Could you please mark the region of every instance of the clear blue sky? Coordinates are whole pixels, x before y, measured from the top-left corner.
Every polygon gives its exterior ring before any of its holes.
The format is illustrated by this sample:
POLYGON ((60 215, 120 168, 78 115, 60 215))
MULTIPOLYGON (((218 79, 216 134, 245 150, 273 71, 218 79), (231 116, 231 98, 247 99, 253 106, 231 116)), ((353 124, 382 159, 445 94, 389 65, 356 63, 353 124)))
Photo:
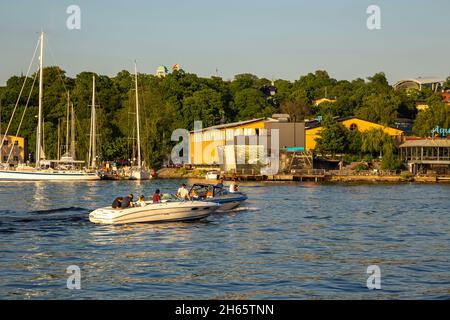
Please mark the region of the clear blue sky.
POLYGON ((47 64, 59 64, 71 77, 82 71, 91 71, 112 76, 122 69, 132 70, 134 58, 138 60, 140 72, 152 73, 160 63, 169 66, 179 62, 186 71, 205 76, 215 75, 216 67, 226 80, 237 74, 248 72, 267 78, 297 79, 300 75, 323 68, 337 79, 351 79, 368 76, 383 70, 391 82, 404 78, 420 76, 450 76, 450 67, 448 61, 450 50, 450 0, 370 0, 221 0, 130 0, 126 1, 104 0, 13 0, 0 2, 0 86, 12 75, 25 72, 32 54, 41 28, 48 33, 48 42, 55 58, 47 54, 47 64), (366 26, 366 8, 372 4, 380 5, 382 12, 382 30, 369 31, 366 26), (66 9, 71 3, 81 7, 81 31, 66 29, 66 9))

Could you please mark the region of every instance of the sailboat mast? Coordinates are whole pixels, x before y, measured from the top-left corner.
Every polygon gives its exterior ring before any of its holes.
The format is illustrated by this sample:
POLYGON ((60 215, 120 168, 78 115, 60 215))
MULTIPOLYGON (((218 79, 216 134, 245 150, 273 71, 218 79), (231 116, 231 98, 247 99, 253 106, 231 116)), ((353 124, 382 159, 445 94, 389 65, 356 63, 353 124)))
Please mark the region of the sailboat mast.
POLYGON ((39 97, 38 120, 37 133, 36 142, 36 168, 40 167, 41 152, 42 128, 42 114, 43 104, 42 106, 43 98, 43 75, 44 53, 44 34, 45 33, 41 32, 40 39, 40 53, 39 64, 40 62, 39 71, 40 72, 39 79, 39 97))
POLYGON ((70 95, 68 91, 67 94, 67 104, 66 121, 66 139, 65 152, 68 153, 69 151, 69 133, 70 121, 69 117, 70 113, 70 95))
POLYGON ((89 158, 92 169, 96 167, 96 116, 95 105, 96 101, 95 90, 95 75, 93 75, 92 96, 91 116, 90 135, 90 147, 89 158))
POLYGON ((73 159, 75 159, 75 119, 74 106, 72 102, 71 105, 71 139, 70 150, 70 154, 73 159))
POLYGON ((136 110, 136 120, 137 140, 137 147, 138 167, 140 171, 142 165, 141 154, 140 135, 140 131, 139 112, 139 105, 138 86, 138 80, 137 65, 135 61, 135 82, 136 110))
POLYGON ((62 119, 58 118, 57 136, 57 160, 60 160, 61 157, 60 152, 61 148, 60 150, 60 132, 61 120, 62 119))

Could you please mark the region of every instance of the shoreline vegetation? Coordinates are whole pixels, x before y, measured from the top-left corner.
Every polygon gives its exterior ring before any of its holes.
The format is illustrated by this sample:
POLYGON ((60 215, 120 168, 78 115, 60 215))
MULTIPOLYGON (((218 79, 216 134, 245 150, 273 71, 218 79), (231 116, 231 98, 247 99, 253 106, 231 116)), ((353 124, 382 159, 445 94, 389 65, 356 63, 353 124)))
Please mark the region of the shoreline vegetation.
MULTIPOLYGON (((355 171, 351 172, 342 170, 327 171, 323 170, 323 175, 318 171, 314 172, 317 174, 281 174, 268 176, 256 175, 222 174, 221 177, 228 182, 235 178, 239 181, 279 182, 305 182, 338 183, 428 183, 450 183, 450 177, 446 176, 432 175, 420 175, 412 176, 408 171, 403 171, 399 173, 387 172, 379 172, 375 174, 373 171, 355 171)), ((156 173, 157 179, 205 179, 205 175, 208 170, 198 169, 194 169, 190 170, 185 168, 162 168, 156 173)))
MULTIPOLYGON (((397 119, 409 119, 412 123, 412 135, 420 137, 430 137, 435 127, 450 128, 450 107, 442 100, 441 93, 427 88, 420 90, 396 90, 389 83, 384 73, 380 72, 366 79, 336 80, 322 70, 300 76, 298 80, 292 81, 278 79, 273 81, 250 74, 238 74, 231 81, 215 76, 207 78, 179 69, 160 77, 143 73, 139 74, 138 83, 140 92, 142 152, 146 166, 156 169, 163 167, 167 162, 175 142, 171 141, 171 133, 178 128, 192 130, 194 121, 201 120, 204 127, 256 118, 268 117, 276 113, 285 113, 297 121, 308 119, 323 119, 324 132, 317 142, 317 152, 324 154, 347 154, 346 162, 356 162, 383 154, 382 170, 400 169, 397 150, 390 140, 374 131, 369 134, 350 133, 332 119, 355 116, 384 125, 393 125, 397 119), (420 112, 415 105, 420 101, 427 104, 428 109, 420 112), (326 98, 329 102, 315 103, 319 98, 326 98)), ((45 152, 47 158, 56 158, 63 146, 58 144, 58 124, 64 129, 66 122, 67 90, 75 109, 75 130, 80 137, 75 146, 77 159, 86 161, 89 147, 88 136, 82 133, 89 132, 92 85, 92 72, 82 72, 73 78, 66 76, 65 72, 57 66, 44 68, 44 85, 46 94, 43 103, 44 112, 45 152)), ((113 161, 129 162, 133 157, 132 138, 136 125, 131 114, 135 103, 133 76, 125 70, 112 77, 97 74, 96 99, 98 106, 98 162, 113 161)), ((16 104, 18 114, 25 110, 26 98, 17 101, 25 76, 12 76, 4 87, 0 87, 0 97, 2 129, 6 128, 5 119, 10 119, 16 104)), ((25 96, 30 92, 29 106, 19 135, 26 138, 29 146, 35 145, 38 92, 36 87, 31 91, 32 74, 24 88, 25 96)), ((14 117, 8 133, 15 133, 19 125, 19 117, 14 117)), ((35 162, 33 150, 28 150, 25 161, 35 162)), ((450 89, 450 76, 441 89, 450 89)))

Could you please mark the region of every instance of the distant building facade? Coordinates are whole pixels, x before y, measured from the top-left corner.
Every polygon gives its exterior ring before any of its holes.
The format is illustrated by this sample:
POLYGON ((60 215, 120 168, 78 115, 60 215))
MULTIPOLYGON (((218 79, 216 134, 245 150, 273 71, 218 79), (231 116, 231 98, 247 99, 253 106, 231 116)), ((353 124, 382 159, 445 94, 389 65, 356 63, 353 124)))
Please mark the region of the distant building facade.
MULTIPOLYGON (((384 126, 373 122, 361 119, 357 117, 351 117, 347 118, 344 118, 336 120, 341 123, 348 129, 352 131, 357 130, 360 132, 364 132, 373 129, 381 129, 395 139, 400 143, 404 134, 403 130, 391 127, 384 126)), ((305 132, 306 150, 310 151, 315 149, 317 144, 316 139, 320 137, 320 134, 323 129, 322 125, 314 128, 306 128, 305 132)))
POLYGON ((401 80, 394 84, 394 89, 397 90, 402 89, 411 90, 415 89, 420 91, 424 88, 430 88, 434 92, 439 92, 442 88, 443 84, 446 80, 441 78, 431 77, 420 77, 418 78, 401 80))
POLYGON ((449 106, 450 104, 450 90, 445 90, 447 91, 443 91, 441 94, 442 97, 444 102, 448 104, 449 106))
MULTIPOLYGON (((8 162, 14 164, 24 163, 26 158, 26 139, 22 137, 18 136, 13 136, 7 135, 4 141, 2 146, 1 144, 1 162, 3 163, 8 162)), ((0 144, 3 139, 4 135, 0 134, 0 144)))
POLYGON ((166 77, 168 73, 168 70, 166 66, 161 65, 161 66, 158 67, 155 74, 156 77, 161 78, 166 77))
POLYGON ((334 98, 319 98, 314 100, 313 99, 313 104, 316 106, 318 106, 322 104, 323 103, 334 103, 338 100, 334 98))
MULTIPOLYGON (((304 132, 305 127, 303 122, 289 122, 289 115, 275 115, 270 118, 261 118, 238 122, 221 125, 205 128, 200 131, 192 131, 190 134, 190 163, 194 165, 213 165, 222 162, 220 158, 225 155, 219 153, 225 150, 224 147, 233 146, 253 146, 257 149, 264 145, 264 140, 267 142, 266 147, 270 149, 271 134, 272 130, 277 129, 279 134, 279 148, 291 148, 293 147, 304 148, 305 143, 304 132)), ((243 148, 248 152, 248 147, 243 148)), ((233 148, 234 153, 236 148, 233 148)))
POLYGON ((433 171, 438 174, 443 174, 447 175, 450 174, 450 139, 415 139, 413 140, 408 140, 400 146, 400 155, 401 159, 408 167, 412 174, 429 174, 429 171, 433 171))

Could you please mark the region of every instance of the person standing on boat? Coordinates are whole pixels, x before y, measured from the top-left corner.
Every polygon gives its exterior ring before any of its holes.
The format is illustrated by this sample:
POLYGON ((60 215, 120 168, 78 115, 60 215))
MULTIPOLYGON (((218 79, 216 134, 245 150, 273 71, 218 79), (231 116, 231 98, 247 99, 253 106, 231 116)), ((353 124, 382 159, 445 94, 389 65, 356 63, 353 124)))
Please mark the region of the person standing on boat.
POLYGON ((191 200, 191 198, 188 191, 186 187, 186 183, 185 185, 184 182, 178 190, 177 193, 177 197, 179 198, 183 201, 187 200, 185 199, 191 200))

